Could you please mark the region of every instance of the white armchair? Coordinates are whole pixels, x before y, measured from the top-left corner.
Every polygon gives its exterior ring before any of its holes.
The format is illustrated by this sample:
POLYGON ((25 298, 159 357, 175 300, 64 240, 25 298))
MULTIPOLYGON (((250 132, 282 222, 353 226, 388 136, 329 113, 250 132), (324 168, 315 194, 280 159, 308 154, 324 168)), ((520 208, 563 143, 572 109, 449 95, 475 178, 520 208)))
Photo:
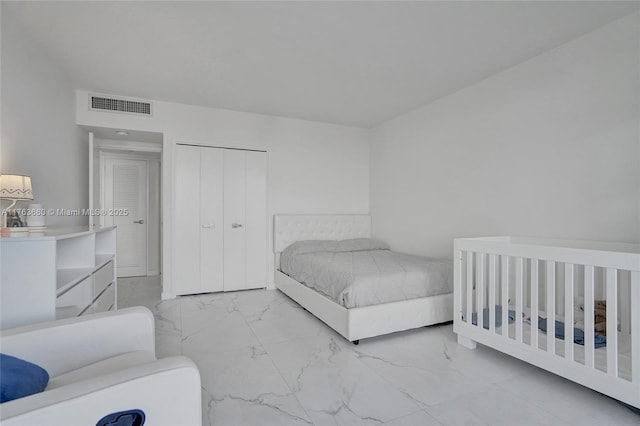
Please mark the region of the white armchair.
POLYGON ((52 321, 0 331, 0 351, 36 364, 48 371, 51 380, 44 392, 0 404, 0 422, 3 426, 16 425, 94 425, 102 418, 110 413, 138 409, 145 413, 147 425, 201 425, 201 388, 199 371, 190 359, 180 356, 156 360, 155 352, 154 317, 147 308, 137 307, 63 320, 52 321))

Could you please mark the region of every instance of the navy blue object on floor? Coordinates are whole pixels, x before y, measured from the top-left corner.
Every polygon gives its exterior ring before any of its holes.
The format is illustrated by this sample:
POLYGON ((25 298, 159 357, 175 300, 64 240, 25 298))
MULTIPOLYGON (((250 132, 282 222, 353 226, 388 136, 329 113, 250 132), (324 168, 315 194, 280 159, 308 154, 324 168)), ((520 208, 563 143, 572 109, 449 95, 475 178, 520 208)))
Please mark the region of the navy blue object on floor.
POLYGON ((96 426, 140 426, 144 425, 145 421, 145 414, 142 410, 136 409, 124 411, 109 414, 105 416, 97 422, 96 426))
MULTIPOLYGON (((573 331, 574 337, 574 343, 584 346, 584 331, 580 329, 574 327, 573 331)), ((564 323, 556 320, 555 323, 555 337, 564 340, 565 337, 564 332, 564 323)), ((596 333, 594 335, 594 348, 598 348, 606 346, 606 336, 596 333)), ((546 333, 547 331, 547 319, 538 317, 538 325, 539 329, 546 333)))
MULTIPOLYGON (((502 305, 495 305, 495 327, 500 327, 502 323, 501 324, 502 318, 502 305)), ((489 329, 489 308, 483 308, 483 329, 489 329)), ((508 314, 508 322, 513 323, 515 319, 515 311, 509 309, 508 314)), ((477 314, 475 311, 472 315, 472 324, 477 326, 477 314)))

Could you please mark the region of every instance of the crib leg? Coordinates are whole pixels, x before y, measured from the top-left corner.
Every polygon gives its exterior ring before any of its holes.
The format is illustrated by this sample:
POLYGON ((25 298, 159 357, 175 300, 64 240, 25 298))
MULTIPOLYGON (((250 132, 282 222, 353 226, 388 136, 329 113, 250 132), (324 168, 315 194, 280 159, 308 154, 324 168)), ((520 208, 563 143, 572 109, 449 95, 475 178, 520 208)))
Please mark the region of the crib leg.
POLYGON ((458 334, 457 339, 458 344, 466 348, 471 349, 476 349, 476 342, 470 339, 469 338, 458 334))

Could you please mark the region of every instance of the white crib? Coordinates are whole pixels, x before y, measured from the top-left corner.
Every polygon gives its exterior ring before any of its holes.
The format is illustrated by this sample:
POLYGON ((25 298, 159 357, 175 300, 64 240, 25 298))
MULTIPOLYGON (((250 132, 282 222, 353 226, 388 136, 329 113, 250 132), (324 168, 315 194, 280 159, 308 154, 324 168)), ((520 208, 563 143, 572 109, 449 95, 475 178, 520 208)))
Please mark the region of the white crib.
POLYGON ((474 349, 476 342, 506 353, 640 409, 640 245, 509 237, 455 239, 454 247, 454 332, 458 334, 458 343, 474 349), (594 350, 594 340, 604 338, 594 332, 594 305, 596 300, 606 300, 606 346, 594 350), (585 316, 578 326, 574 324, 576 312, 585 316), (541 318, 546 318, 547 333, 540 331, 541 318), (556 320, 564 323, 555 331, 556 320), (582 340, 584 344, 574 343, 574 337, 582 340), (564 340, 555 336, 564 331, 564 340), (502 309, 491 308, 498 304, 502 309))

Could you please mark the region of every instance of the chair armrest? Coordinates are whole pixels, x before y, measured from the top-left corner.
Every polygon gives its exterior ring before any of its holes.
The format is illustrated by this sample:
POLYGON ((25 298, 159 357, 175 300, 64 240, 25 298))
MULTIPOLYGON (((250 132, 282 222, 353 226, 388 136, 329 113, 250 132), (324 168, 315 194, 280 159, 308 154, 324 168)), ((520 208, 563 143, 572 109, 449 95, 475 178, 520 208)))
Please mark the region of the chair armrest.
POLYGON ((49 321, 0 331, 0 348, 3 353, 15 356, 37 364, 46 369, 51 377, 54 377, 101 360, 125 353, 136 351, 148 351, 155 355, 154 316, 148 309, 143 307, 136 307, 61 320, 49 321))
POLYGON ((2 410, 0 419, 3 426, 16 425, 94 425, 103 417, 111 413, 134 409, 143 410, 146 416, 146 425, 201 425, 202 420, 200 375, 196 366, 190 359, 180 356, 167 358, 72 384, 2 404, 2 410))

